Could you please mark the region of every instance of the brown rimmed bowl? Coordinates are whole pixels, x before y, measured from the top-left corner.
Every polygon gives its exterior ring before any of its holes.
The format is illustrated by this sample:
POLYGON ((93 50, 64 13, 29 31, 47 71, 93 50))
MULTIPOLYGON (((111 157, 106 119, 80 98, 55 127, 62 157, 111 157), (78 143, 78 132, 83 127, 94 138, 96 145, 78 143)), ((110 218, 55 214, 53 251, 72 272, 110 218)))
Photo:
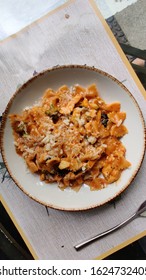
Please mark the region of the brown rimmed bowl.
POLYGON ((145 151, 145 127, 142 113, 136 101, 132 95, 124 85, 116 79, 107 73, 93 67, 77 65, 68 65, 66 66, 57 66, 40 73, 33 77, 17 90, 10 100, 3 115, 1 130, 1 149, 4 162, 12 178, 16 184, 23 192, 36 201, 46 206, 61 210, 72 211, 87 210, 104 204, 115 198, 129 186, 138 172, 142 163, 145 151), (128 130, 128 134, 123 137, 122 141, 127 150, 126 157, 131 163, 131 167, 124 171, 118 181, 109 185, 105 188, 97 191, 90 191, 90 188, 84 184, 78 193, 69 188, 68 188, 61 192, 56 183, 50 184, 40 181, 39 175, 28 172, 25 162, 15 151, 14 140, 8 115, 13 113, 20 114, 24 108, 31 106, 40 98, 48 87, 56 90, 61 86, 65 84, 70 87, 75 84, 79 84, 86 87, 93 83, 97 85, 100 95, 107 103, 111 103, 117 101, 121 102, 121 111, 125 111, 127 115, 126 119, 124 123, 128 130))

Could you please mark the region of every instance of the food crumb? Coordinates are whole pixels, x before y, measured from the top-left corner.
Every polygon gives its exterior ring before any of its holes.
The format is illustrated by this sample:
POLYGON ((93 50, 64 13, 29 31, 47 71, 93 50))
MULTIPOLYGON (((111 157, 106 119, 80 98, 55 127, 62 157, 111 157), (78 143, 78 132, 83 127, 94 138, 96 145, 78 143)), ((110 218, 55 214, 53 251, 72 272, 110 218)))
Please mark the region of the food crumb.
POLYGON ((65 18, 67 19, 71 16, 69 14, 65 14, 65 18))

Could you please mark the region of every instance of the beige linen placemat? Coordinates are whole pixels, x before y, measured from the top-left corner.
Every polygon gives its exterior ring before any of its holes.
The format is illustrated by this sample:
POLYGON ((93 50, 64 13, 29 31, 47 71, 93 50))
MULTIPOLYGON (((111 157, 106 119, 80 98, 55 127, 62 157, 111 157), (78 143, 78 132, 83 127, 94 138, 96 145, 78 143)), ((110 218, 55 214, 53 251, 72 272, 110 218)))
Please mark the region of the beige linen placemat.
MULTIPOLYGON (((0 112, 3 112, 8 101, 18 86, 23 83, 35 73, 56 65, 71 64, 85 64, 99 68, 111 74, 124 83, 137 100, 146 119, 145 101, 146 94, 137 77, 134 73, 107 26, 96 7, 94 1, 82 0, 78 1, 70 1, 65 5, 44 17, 9 39, 2 42, 0 46, 0 97, 1 101, 0 106, 0 112)), ((146 196, 146 175, 145 171, 146 167, 146 159, 144 159, 142 166, 134 181, 115 203, 109 203, 99 208, 83 212, 63 212, 52 209, 48 209, 27 197, 14 183, 8 176, 1 160, 1 172, 0 174, 2 183, 0 189, 2 202, 6 208, 21 234, 35 258, 42 259, 91 259, 102 256, 102 257, 112 252, 146 234, 146 220, 139 218, 124 228, 94 243, 80 251, 76 252, 73 246, 82 240, 97 233, 99 233, 113 226, 122 221, 133 213, 146 196)))

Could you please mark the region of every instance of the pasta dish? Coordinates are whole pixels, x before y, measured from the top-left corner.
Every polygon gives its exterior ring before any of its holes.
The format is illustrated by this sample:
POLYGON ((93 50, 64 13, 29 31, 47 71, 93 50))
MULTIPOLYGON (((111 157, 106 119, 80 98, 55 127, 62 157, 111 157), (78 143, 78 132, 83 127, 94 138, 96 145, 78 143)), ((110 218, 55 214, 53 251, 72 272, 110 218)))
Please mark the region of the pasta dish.
POLYGON ((126 117, 126 113, 121 111, 120 102, 115 102, 109 105, 101 98, 95 84, 91 84, 87 89, 77 84, 69 88, 65 84, 55 91, 51 88, 47 89, 39 102, 33 106, 24 109, 21 115, 17 114, 10 114, 10 119, 13 132, 16 151, 25 161, 28 168, 32 173, 36 173, 40 176, 40 180, 50 183, 57 182, 59 187, 64 190, 67 186, 77 191, 84 183, 90 186, 90 190, 97 190, 103 188, 108 184, 111 184, 119 179, 123 170, 131 166, 126 157, 126 149, 120 140, 128 131, 123 123, 126 117))

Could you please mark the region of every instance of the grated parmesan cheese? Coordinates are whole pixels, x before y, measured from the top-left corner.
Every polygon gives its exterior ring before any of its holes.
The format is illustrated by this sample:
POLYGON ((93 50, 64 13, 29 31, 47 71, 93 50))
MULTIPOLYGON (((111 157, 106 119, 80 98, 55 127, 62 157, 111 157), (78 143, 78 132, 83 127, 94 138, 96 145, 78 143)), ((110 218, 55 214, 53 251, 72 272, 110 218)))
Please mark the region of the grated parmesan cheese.
POLYGON ((87 137, 89 138, 87 139, 89 143, 94 144, 96 141, 97 140, 96 137, 92 136, 89 136, 91 137, 87 137))

